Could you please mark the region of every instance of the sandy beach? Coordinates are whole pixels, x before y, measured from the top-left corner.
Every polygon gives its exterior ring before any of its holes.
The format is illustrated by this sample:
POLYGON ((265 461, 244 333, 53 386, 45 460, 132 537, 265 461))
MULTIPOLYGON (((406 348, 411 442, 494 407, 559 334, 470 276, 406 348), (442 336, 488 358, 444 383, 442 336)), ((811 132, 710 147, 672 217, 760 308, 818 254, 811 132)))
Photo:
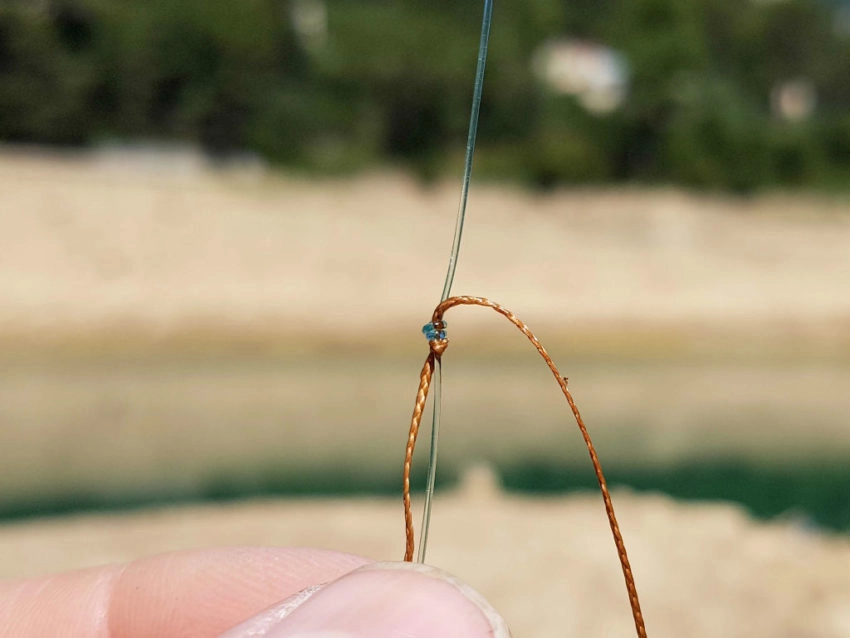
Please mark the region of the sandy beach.
MULTIPOLYGON (((190 157, 119 161, 97 155, 67 158, 8 152, 0 154, 0 238, 0 335, 6 342, 24 335, 43 341, 113 332, 159 336, 183 333, 264 333, 281 338, 378 339, 417 339, 418 326, 427 319, 441 288, 456 208, 457 188, 453 182, 426 188, 403 176, 388 174, 318 182, 254 172, 214 172, 190 157)), ((846 198, 771 195, 745 200, 687 194, 674 190, 564 191, 540 196, 493 185, 476 185, 472 192, 464 248, 454 291, 493 298, 518 311, 531 325, 554 332, 647 326, 661 328, 696 326, 731 333, 756 326, 807 334, 845 330, 850 320, 850 250, 850 209, 846 198)), ((463 325, 491 325, 489 317, 470 311, 463 325)))

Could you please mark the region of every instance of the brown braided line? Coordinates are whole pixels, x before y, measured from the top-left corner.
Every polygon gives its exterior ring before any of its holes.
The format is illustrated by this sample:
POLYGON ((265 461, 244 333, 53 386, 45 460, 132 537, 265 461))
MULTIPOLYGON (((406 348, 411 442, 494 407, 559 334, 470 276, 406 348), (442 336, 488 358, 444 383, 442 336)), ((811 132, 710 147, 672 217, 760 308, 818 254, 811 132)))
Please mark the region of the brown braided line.
MULTIPOLYGON (((634 622, 639 638, 646 638, 647 635, 634 579, 626 549, 616 518, 613 505, 599 460, 587 429, 567 385, 566 381, 543 346, 526 325, 509 310, 483 297, 459 296, 448 298, 436 307, 432 317, 432 322, 442 322, 445 311, 453 307, 463 305, 473 305, 491 308, 506 318, 524 334, 542 357, 553 374, 572 411, 590 456, 603 499, 607 516, 616 547, 625 581, 634 622)), ((410 473, 414 450, 436 361, 440 359, 448 344, 448 339, 428 342, 431 350, 422 369, 405 454, 403 476, 403 496, 406 536, 405 561, 412 562, 414 550, 414 530, 410 494, 410 473)))

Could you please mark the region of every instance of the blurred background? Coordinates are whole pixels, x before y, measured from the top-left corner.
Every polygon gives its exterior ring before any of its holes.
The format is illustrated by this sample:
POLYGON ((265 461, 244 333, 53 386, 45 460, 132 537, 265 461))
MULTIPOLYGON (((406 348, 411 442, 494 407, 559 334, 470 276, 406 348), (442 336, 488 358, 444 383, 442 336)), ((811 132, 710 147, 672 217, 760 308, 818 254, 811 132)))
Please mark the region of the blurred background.
MULTIPOLYGON (((162 143, 190 145, 218 158, 241 158, 325 174, 400 163, 427 180, 454 173, 464 137, 480 19, 480 3, 435 1, 225 0, 212 6, 199 0, 132 2, 116 0, 5 0, 2 6, 0 138, 7 142, 71 147, 162 143)), ((554 186, 568 183, 659 182, 744 192, 764 187, 806 186, 840 190, 850 168, 850 85, 850 8, 841 0, 685 0, 619 0, 607 2, 532 0, 501 5, 491 49, 477 164, 477 177, 537 186, 554 186)))
MULTIPOLYGON (((482 8, 480 2, 297 0, 0 0, 0 468, 0 576, 24 576, 171 549, 219 543, 317 544, 389 559, 401 551, 400 474, 404 443, 426 345, 419 331, 440 297, 456 210, 482 8)), ((531 325, 567 376, 624 510, 624 534, 634 533, 636 573, 648 583, 647 617, 671 634, 715 635, 719 617, 727 635, 818 636, 850 636, 850 577, 834 569, 850 560, 850 212, 850 4, 836 0, 532 0, 496 4, 467 229, 454 291, 499 300, 531 325), (779 575, 773 594, 760 590, 779 575)), ((562 601, 608 590, 618 613, 628 611, 586 452, 548 371, 519 333, 481 309, 450 311, 439 482, 451 495, 435 506, 434 561, 472 581, 506 613, 519 635, 562 636, 566 620, 541 625, 511 581, 481 557, 513 551, 511 568, 602 569, 597 587, 560 589, 530 569, 527 588, 549 587, 553 612, 584 618, 590 611, 562 601), (489 522, 472 543, 463 535, 471 519, 489 522), (520 540, 530 519, 540 524, 529 540, 520 540), (599 565, 580 562, 599 544, 599 565)), ((630 625, 627 614, 602 622, 592 615, 572 626, 587 635, 611 635, 630 625)))

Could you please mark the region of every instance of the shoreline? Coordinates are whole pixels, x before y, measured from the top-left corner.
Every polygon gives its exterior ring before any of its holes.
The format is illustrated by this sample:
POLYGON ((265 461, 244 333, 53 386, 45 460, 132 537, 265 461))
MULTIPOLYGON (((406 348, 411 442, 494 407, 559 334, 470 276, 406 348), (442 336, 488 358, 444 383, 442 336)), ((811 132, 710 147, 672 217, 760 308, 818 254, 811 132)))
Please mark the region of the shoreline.
MULTIPOLYGON (((245 180, 201 165, 169 170, 169 158, 123 165, 113 157, 63 157, 0 151, 0 236, 14 239, 0 254, 0 347, 23 338, 58 342, 109 338, 180 341, 195 332, 201 339, 279 341, 322 340, 354 341, 374 331, 394 340, 418 331, 432 310, 442 276, 456 205, 456 185, 445 181, 425 189, 403 174, 376 174, 318 181, 267 173, 245 180)), ((665 189, 566 190, 537 195, 485 183, 472 186, 469 223, 454 292, 491 297, 511 308, 539 333, 581 332, 716 332, 723 338, 774 333, 780 345, 786 334, 840 336, 850 324, 850 250, 850 207, 844 198, 773 194, 740 199, 665 189)), ((486 315, 471 312, 461 322, 481 330, 492 324, 486 315)))

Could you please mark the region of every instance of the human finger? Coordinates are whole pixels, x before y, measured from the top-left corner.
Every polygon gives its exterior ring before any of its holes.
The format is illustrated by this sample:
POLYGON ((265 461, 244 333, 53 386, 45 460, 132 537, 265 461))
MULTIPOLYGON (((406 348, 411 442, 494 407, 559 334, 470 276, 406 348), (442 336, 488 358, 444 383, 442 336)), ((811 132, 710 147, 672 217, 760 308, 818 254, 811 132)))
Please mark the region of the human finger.
POLYGON ((274 606, 221 636, 225 638, 391 638, 399 636, 410 638, 483 638, 487 637, 506 638, 510 635, 505 623, 484 598, 469 586, 441 570, 420 564, 402 563, 376 563, 357 569, 324 586, 312 587, 274 606))
POLYGON ((369 562, 364 558, 342 553, 302 548, 227 548, 173 553, 141 559, 127 564, 91 569, 24 581, 0 583, 0 637, 23 638, 60 635, 67 638, 130 638, 155 636, 204 637, 215 636, 274 603, 310 586, 335 580, 346 573, 369 562))

